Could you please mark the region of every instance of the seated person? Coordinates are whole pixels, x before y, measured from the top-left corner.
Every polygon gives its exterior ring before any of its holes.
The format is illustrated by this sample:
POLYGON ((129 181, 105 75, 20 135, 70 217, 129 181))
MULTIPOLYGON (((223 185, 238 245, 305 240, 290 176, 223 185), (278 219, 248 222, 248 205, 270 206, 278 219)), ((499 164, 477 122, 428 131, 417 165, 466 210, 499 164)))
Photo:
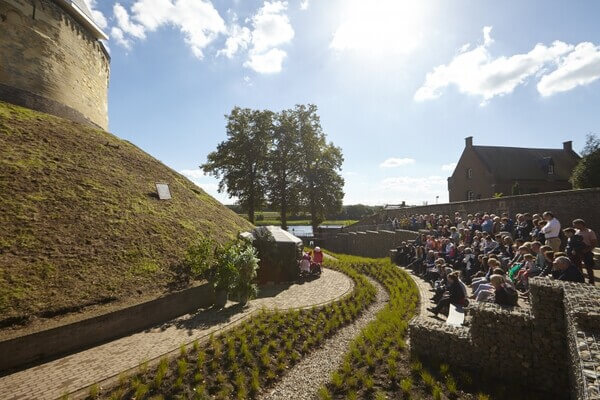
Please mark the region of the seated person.
POLYGON ((559 270, 559 275, 558 280, 565 281, 584 283, 584 277, 580 269, 575 266, 566 256, 559 256, 554 260, 554 264, 555 268, 559 270))
POLYGON ((517 306, 518 297, 517 293, 512 286, 506 284, 504 276, 499 274, 495 274, 490 277, 490 282, 494 288, 494 303, 503 306, 517 306))
POLYGON ((466 289, 464 285, 460 280, 458 271, 454 271, 447 276, 447 291, 435 307, 428 308, 428 311, 432 312, 435 316, 451 304, 458 306, 464 306, 467 304, 466 295, 466 289))

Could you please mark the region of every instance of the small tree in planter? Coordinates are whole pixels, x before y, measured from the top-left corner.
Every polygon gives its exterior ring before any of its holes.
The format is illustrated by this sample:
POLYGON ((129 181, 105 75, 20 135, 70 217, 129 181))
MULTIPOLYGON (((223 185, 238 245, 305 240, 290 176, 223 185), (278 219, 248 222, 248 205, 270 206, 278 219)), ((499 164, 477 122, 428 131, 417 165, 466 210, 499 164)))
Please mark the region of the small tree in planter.
POLYGON ((207 272, 207 279, 214 285, 215 291, 215 306, 220 307, 224 307, 230 294, 236 283, 238 278, 238 269, 236 268, 237 250, 237 246, 234 244, 227 245, 229 246, 217 248, 216 253, 216 264, 211 267, 207 272))
POLYGON ((240 303, 245 305, 249 299, 256 297, 257 293, 258 293, 257 286, 254 282, 256 278, 259 260, 257 256, 257 251, 250 243, 240 243, 235 246, 237 249, 237 255, 235 261, 235 265, 238 273, 235 285, 233 292, 237 297, 240 303))

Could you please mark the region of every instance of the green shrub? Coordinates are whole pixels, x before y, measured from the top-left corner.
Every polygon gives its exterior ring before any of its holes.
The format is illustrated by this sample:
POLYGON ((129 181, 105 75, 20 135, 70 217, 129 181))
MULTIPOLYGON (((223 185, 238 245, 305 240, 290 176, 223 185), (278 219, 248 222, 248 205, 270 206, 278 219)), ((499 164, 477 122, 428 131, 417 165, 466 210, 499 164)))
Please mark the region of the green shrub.
POLYGON ((319 388, 318 395, 320 399, 321 400, 333 400, 333 398, 331 394, 327 388, 323 386, 319 388))
POLYGON ((206 277, 209 269, 213 267, 216 262, 216 258, 215 253, 217 246, 215 242, 208 238, 203 238, 188 248, 185 259, 185 264, 192 276, 197 279, 206 277))
POLYGON ((403 378, 400 382, 400 387, 402 392, 406 394, 410 394, 411 390, 412 392, 413 383, 411 378, 409 377, 405 377, 407 378, 403 378))
POLYGON ((99 396, 100 388, 98 384, 93 384, 95 385, 90 386, 88 393, 89 397, 93 399, 99 396))
POLYGON ((168 360, 166 357, 162 357, 159 362, 156 372, 154 380, 155 387, 158 388, 160 387, 166 374, 168 370, 168 360))
POLYGON ((446 387, 448 394, 449 395, 453 396, 457 395, 458 391, 457 384, 453 377, 451 376, 447 376, 446 379, 446 387))

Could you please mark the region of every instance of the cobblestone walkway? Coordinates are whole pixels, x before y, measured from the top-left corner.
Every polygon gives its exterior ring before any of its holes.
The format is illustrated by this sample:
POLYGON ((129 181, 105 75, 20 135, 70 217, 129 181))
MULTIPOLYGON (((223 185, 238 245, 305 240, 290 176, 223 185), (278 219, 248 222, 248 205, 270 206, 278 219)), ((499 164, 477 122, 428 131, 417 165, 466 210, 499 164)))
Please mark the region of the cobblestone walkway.
POLYGON ((307 307, 331 302, 350 292, 354 285, 351 279, 342 273, 325 268, 322 276, 318 279, 300 284, 267 286, 261 290, 260 298, 250 301, 248 306, 242 309, 234 303, 229 304, 225 309, 218 312, 210 309, 202 310, 194 314, 189 314, 155 327, 78 353, 0 378, 0 400, 22 400, 26 399, 51 400, 59 398, 65 394, 75 392, 98 382, 115 377, 120 373, 136 367, 145 361, 151 360, 177 349, 180 345, 205 338, 212 333, 226 329, 248 317, 254 312, 262 308, 283 310, 293 308, 307 307))
POLYGON ((420 311, 417 315, 423 318, 429 319, 433 321, 445 321, 445 319, 438 318, 434 318, 432 314, 428 312, 427 308, 435 305, 430 301, 433 295, 430 291, 431 287, 428 283, 418 276, 411 270, 407 268, 403 267, 397 267, 404 271, 412 278, 416 285, 418 289, 419 293, 419 297, 420 311))

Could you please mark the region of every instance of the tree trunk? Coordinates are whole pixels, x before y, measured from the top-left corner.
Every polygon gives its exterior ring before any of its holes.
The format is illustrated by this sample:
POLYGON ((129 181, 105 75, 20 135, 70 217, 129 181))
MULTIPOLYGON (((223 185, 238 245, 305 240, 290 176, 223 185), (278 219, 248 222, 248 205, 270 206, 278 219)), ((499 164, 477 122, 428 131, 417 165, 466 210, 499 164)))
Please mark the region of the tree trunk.
POLYGON ((315 195, 314 191, 317 190, 313 187, 311 187, 310 190, 310 205, 311 219, 311 223, 313 231, 313 236, 316 236, 318 226, 317 217, 317 209, 316 204, 315 195))
POLYGON ((287 189, 286 187, 287 185, 285 181, 282 184, 281 191, 280 196, 281 194, 281 206, 280 213, 281 225, 282 229, 287 230, 288 226, 287 225, 287 212, 288 208, 287 195, 287 189))
POLYGON ((254 182, 252 177, 252 181, 249 188, 248 207, 248 217, 249 221, 253 224, 255 223, 255 201, 254 186, 254 182))

